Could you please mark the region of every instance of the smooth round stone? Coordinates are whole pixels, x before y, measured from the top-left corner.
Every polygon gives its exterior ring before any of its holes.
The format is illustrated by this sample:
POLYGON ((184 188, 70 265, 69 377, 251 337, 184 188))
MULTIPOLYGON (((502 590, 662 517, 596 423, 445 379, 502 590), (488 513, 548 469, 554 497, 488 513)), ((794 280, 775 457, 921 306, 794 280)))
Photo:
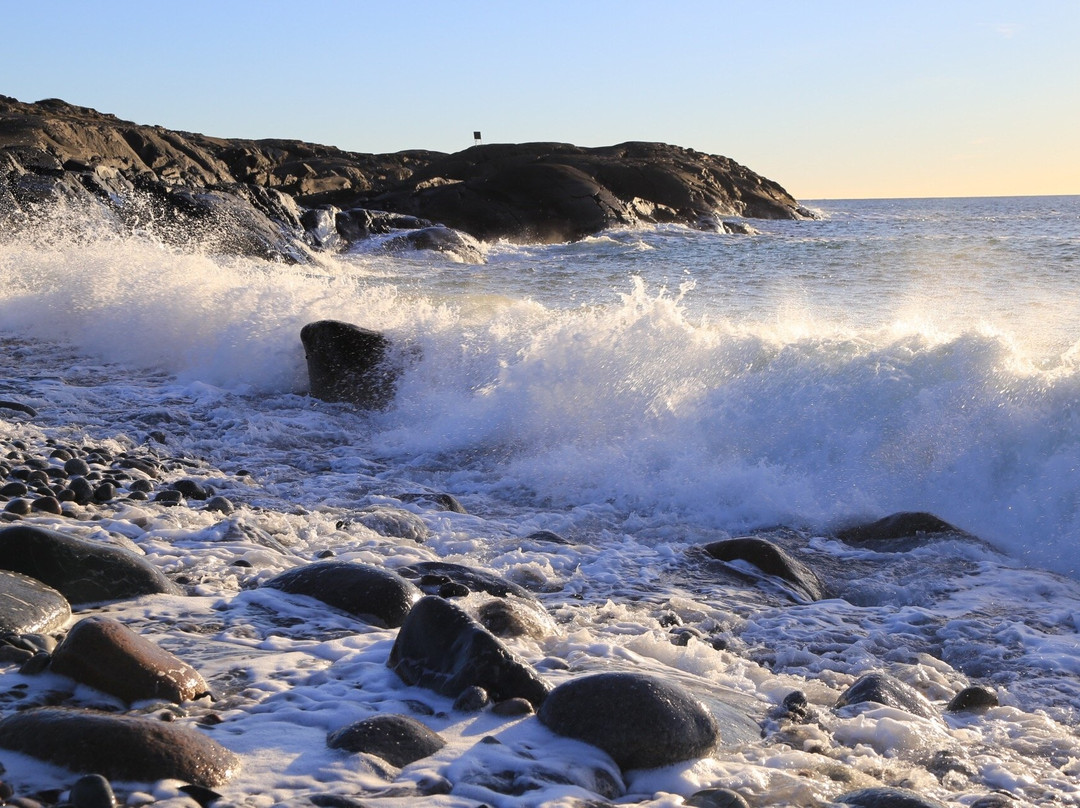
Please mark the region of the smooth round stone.
POLYGON ((29 491, 28 487, 23 481, 11 481, 0 488, 0 495, 7 497, 23 497, 27 495, 29 491))
POLYGON ((7 503, 4 508, 5 512, 15 515, 29 515, 31 512, 31 502, 27 499, 19 498, 21 499, 14 499, 7 503))
POLYGON ((453 704, 453 709, 460 712, 472 713, 481 711, 491 702, 487 692, 484 688, 477 686, 468 686, 458 695, 453 704))
POLYGON ((149 594, 180 594, 181 590, 169 581, 162 572, 145 559, 125 549, 103 542, 80 539, 57 531, 48 530, 31 525, 20 524, 0 529, 0 568, 22 573, 45 583, 61 593, 73 604, 126 599, 149 594))
POLYGON ((160 720, 62 708, 38 708, 10 714, 0 720, 0 747, 23 753, 78 772, 99 774, 111 780, 154 782, 164 779, 175 779, 210 788, 224 784, 236 773, 240 762, 235 754, 198 731, 160 720))
POLYGON ((70 793, 70 801, 73 808, 114 808, 116 800, 112 787, 108 780, 99 774, 90 774, 79 778, 73 786, 70 793))
POLYGON ((925 697, 909 685, 885 673, 873 672, 864 675, 857 680, 841 695, 836 703, 836 708, 870 702, 896 708, 924 718, 939 718, 938 713, 925 697))
POLYGON ((537 713, 540 722, 556 733, 589 743, 607 752, 622 769, 654 768, 700 757, 708 753, 720 739, 717 723, 706 707, 684 688, 658 678, 635 673, 602 673, 570 680, 558 686, 550 693, 537 713))
POLYGON ((264 586, 290 593, 311 597, 373 624, 391 628, 401 626, 407 615, 420 596, 419 590, 411 583, 394 572, 370 565, 338 561, 323 561, 289 570, 266 582, 264 586))
POLYGON ((208 511, 220 513, 224 515, 231 515, 235 510, 235 504, 225 496, 217 495, 207 500, 205 508, 208 511))
POLYGON ((150 699, 162 699, 178 704, 207 695, 210 690, 200 674, 192 667, 158 645, 136 633, 118 620, 102 616, 92 616, 79 621, 53 653, 52 671, 117 697, 128 703, 150 699))
POLYGON ((361 752, 375 755, 399 768, 436 753, 445 746, 445 741, 436 733, 419 721, 408 716, 395 714, 379 714, 355 723, 333 733, 326 739, 329 747, 356 753, 361 752))
POLYGON ((90 472, 89 464, 81 458, 74 457, 68 460, 63 464, 63 469, 66 474, 73 476, 84 476, 90 472))
POLYGON ((726 788, 711 788, 695 792, 682 804, 696 808, 749 808, 748 804, 744 798, 736 792, 726 788))
POLYGON ((62 514, 62 509, 59 500, 54 496, 42 496, 30 502, 32 510, 58 515, 62 514))
POLYGON ((979 686, 973 686, 962 689, 946 706, 946 712, 979 711, 998 706, 999 702, 997 695, 987 688, 979 686))
POLYGON ((103 503, 113 500, 116 496, 116 488, 111 482, 104 482, 93 490, 92 497, 95 502, 103 503))

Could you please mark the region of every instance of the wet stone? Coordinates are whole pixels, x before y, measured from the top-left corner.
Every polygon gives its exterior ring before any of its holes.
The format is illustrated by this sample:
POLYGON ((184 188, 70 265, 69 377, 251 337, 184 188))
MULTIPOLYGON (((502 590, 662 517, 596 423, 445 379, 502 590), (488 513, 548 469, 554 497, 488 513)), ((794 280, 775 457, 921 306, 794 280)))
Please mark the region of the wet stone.
POLYGON ((538 711, 539 721, 556 733, 589 743, 607 752, 622 769, 653 768, 700 757, 708 753, 720 739, 717 723, 703 704, 682 687, 654 677, 633 673, 601 673, 570 680, 555 688, 538 711))
POLYGON ((90 472, 90 466, 84 459, 75 457, 68 460, 64 463, 63 468, 64 472, 68 475, 75 475, 84 476, 90 472))
POLYGON ((141 718, 90 711, 48 707, 28 710, 5 716, 0 722, 0 747, 23 753, 78 772, 98 774, 110 779, 152 782, 163 779, 175 779, 207 787, 215 787, 228 781, 239 768, 239 759, 231 752, 196 730, 151 718, 141 718))
POLYGON ((392 628, 400 626, 421 594, 414 585, 394 572, 370 565, 336 561, 323 561, 289 570, 266 582, 264 586, 290 593, 311 597, 373 624, 392 628))
POLYGON ((736 792, 725 788, 711 788, 695 792, 682 804, 694 808, 749 808, 749 805, 743 797, 736 792))
POLYGON ((116 804, 116 799, 111 785, 107 779, 98 774, 90 774, 79 778, 71 789, 70 801, 73 808, 113 808, 116 804))
POLYGON ((881 787, 863 789, 845 794, 837 798, 836 801, 856 808, 944 808, 943 804, 935 800, 921 796, 905 789, 881 787))
POLYGON ((971 686, 963 689, 951 700, 945 708, 947 712, 978 711, 998 706, 999 702, 997 695, 990 689, 979 686, 971 686))
POLYGON ((399 768, 436 753, 445 746, 445 742, 440 736, 418 720, 405 715, 391 714, 379 714, 350 725, 331 734, 327 740, 328 747, 342 749, 355 753, 361 752, 375 755, 399 768))
POLYGON ((899 709, 924 718, 938 718, 938 713, 925 697, 909 685, 885 673, 875 672, 864 675, 854 682, 840 697, 836 703, 837 708, 865 703, 875 703, 899 709))
POLYGON ((208 686, 199 673, 169 652, 114 619, 101 616, 92 616, 79 621, 53 653, 51 671, 115 696, 128 703, 150 699, 164 699, 178 704, 208 694, 208 686))
POLYGON ((72 616, 68 600, 58 591, 36 579, 20 573, 0 569, 0 633, 9 633, 17 635, 51 632, 64 626, 72 616))

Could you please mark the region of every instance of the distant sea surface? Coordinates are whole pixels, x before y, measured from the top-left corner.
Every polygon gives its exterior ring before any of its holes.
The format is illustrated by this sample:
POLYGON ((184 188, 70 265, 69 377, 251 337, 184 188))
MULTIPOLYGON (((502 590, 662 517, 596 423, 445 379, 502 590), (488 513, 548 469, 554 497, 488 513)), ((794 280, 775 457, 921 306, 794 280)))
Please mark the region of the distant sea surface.
MULTIPOLYGON (((389 566, 439 558, 480 567, 532 588, 552 618, 550 636, 513 646, 554 683, 583 672, 629 668, 679 680, 697 693, 738 692, 766 714, 792 689, 805 690, 820 718, 788 737, 764 722, 765 740, 722 751, 694 766, 632 776, 626 789, 664 807, 708 785, 740 789, 760 805, 824 802, 841 792, 822 760, 961 806, 997 788, 1033 804, 1064 804, 1080 796, 1080 748, 1075 735, 1080 685, 1080 196, 807 202, 817 221, 744 221, 754 232, 723 235, 670 226, 613 230, 575 243, 538 246, 487 244, 484 265, 458 264, 438 254, 383 255, 376 243, 302 267, 181 250, 58 215, 32 238, 0 236, 0 397, 32 405, 38 417, 0 420, 4 439, 140 446, 184 458, 242 507, 227 523, 196 509, 118 510, 106 527, 136 541, 154 563, 199 582, 188 598, 113 607, 113 613, 144 628, 198 619, 200 603, 223 624, 219 634, 175 636, 165 642, 222 687, 239 665, 252 684, 226 702, 217 739, 245 757, 245 770, 225 794, 230 804, 271 805, 320 790, 359 794, 370 785, 324 749, 324 732, 408 698, 428 698, 435 713, 424 719, 473 762, 417 764, 416 772, 452 780, 508 764, 478 739, 497 726, 472 727, 437 697, 397 683, 383 665, 393 632, 367 627, 349 636, 325 609, 281 604, 316 640, 267 617, 270 601, 257 584, 322 552, 389 566), (373 414, 308 399, 300 327, 329 317, 386 332, 407 358, 393 406, 373 414), (695 545, 753 532, 779 542, 828 580, 837 598, 810 604, 772 581, 739 587, 692 570, 686 551, 695 545), (879 668, 900 676, 940 705, 969 682, 996 688, 1004 705, 986 718, 914 726, 887 709, 855 716, 830 711, 836 696, 856 675, 879 668), (836 530, 901 511, 929 511, 982 541, 951 540, 902 553, 878 553, 837 542, 836 530), (359 526, 363 508, 391 506, 416 513, 431 533, 424 543, 387 539, 359 526), (450 492, 469 514, 434 511, 401 494, 450 492), (935 777, 926 764, 944 748, 960 767, 935 777), (352 708, 328 682, 344 676, 358 688, 352 708), (565 545, 527 538, 540 529, 558 533, 565 545), (672 644, 673 623, 699 638, 672 644)), ((570 797, 551 782, 514 798, 477 788, 439 797, 439 805, 538 805, 570 797)), ((7 779, 52 784, 54 770, 15 769, 6 756, 7 779)))

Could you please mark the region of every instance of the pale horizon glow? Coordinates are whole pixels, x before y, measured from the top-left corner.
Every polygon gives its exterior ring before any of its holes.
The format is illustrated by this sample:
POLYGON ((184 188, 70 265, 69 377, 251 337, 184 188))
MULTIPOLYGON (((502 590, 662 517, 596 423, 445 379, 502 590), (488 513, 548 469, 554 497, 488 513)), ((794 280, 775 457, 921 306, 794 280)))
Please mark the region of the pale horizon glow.
POLYGON ((299 139, 365 153, 421 149, 452 152, 472 146, 472 131, 481 130, 484 142, 555 141, 598 147, 632 140, 661 141, 729 157, 780 184, 799 199, 1053 195, 1080 194, 1080 4, 1068 0, 911 2, 901 4, 684 2, 664 5, 638 0, 517 4, 466 0, 398 5, 327 0, 307 9, 277 0, 160 4, 117 0, 89 3, 60 0, 46 14, 31 4, 5 4, 6 38, 0 53, 0 93, 26 102, 55 97, 140 123, 222 137, 299 139))

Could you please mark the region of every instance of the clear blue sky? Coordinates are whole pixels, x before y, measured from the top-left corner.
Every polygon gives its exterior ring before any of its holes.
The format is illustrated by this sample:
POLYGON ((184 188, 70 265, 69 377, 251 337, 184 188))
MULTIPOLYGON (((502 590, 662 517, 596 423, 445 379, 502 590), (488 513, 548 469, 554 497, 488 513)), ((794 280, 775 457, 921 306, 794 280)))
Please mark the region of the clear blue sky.
POLYGON ((628 140, 664 141, 730 157, 779 182, 800 199, 863 197, 1080 193, 1080 3, 1076 0, 987 0, 710 2, 645 0, 550 2, 295 2, 236 0, 161 2, 1 0, 0 92, 28 102, 52 96, 136 121, 219 136, 297 138, 370 153, 416 148, 453 151, 468 147, 477 128, 488 142, 560 141, 602 146, 628 140))

